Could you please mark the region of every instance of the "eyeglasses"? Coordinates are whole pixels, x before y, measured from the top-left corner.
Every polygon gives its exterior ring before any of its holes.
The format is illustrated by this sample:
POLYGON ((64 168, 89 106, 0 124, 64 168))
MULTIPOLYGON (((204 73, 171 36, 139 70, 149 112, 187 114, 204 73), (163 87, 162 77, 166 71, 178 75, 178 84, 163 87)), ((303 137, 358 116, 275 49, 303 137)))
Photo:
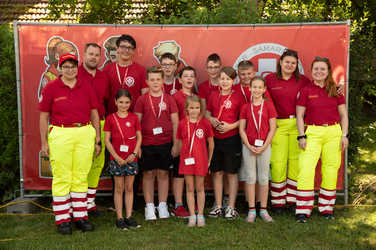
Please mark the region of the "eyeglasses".
POLYGON ((220 66, 217 66, 213 67, 208 67, 206 68, 210 71, 215 70, 219 70, 220 68, 220 66))
POLYGON ((162 64, 160 65, 164 68, 170 68, 176 65, 174 64, 162 64))
POLYGON ((135 48, 132 46, 128 47, 124 45, 118 47, 120 48, 120 49, 124 51, 128 50, 129 52, 133 52, 135 48))
POLYGON ((328 58, 316 57, 315 58, 315 59, 320 60, 329 61, 329 59, 328 58))
POLYGON ((73 70, 71 71, 76 71, 78 67, 76 66, 68 67, 70 66, 62 66, 62 69, 66 71, 73 70))

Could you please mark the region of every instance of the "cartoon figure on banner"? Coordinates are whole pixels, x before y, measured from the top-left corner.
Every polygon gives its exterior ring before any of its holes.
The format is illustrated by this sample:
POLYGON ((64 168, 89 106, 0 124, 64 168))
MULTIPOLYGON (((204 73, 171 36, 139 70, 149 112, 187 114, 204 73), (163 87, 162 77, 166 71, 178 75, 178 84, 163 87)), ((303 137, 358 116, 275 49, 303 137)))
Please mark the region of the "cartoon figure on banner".
MULTIPOLYGON (((237 67, 239 63, 244 60, 252 61, 254 65, 255 75, 264 77, 271 73, 275 73, 276 69, 277 60, 287 47, 279 44, 271 43, 262 43, 253 46, 244 51, 237 59, 234 63, 233 68, 238 71, 237 67)), ((304 75, 304 69, 302 64, 299 59, 298 63, 299 65, 299 72, 304 75)))
POLYGON ((107 59, 105 61, 100 69, 101 70, 108 65, 118 60, 118 53, 116 49, 116 40, 117 40, 119 36, 113 36, 111 37, 110 37, 104 42, 103 47, 106 50, 105 55, 107 59))
POLYGON ((45 62, 48 67, 47 67, 46 71, 42 75, 38 92, 38 99, 45 85, 49 82, 55 79, 60 76, 61 72, 58 66, 58 63, 60 56, 66 53, 70 53, 75 54, 79 58, 78 50, 76 46, 72 42, 65 40, 59 36, 55 36, 50 38, 47 44, 46 48, 47 56, 45 56, 45 62))
POLYGON ((181 48, 175 41, 171 40, 172 41, 167 41, 159 42, 159 45, 155 47, 153 47, 154 52, 154 56, 158 61, 160 64, 160 59, 162 55, 168 52, 174 55, 177 59, 177 67, 175 71, 174 75, 177 76, 181 69, 188 65, 180 58, 180 54, 181 48))

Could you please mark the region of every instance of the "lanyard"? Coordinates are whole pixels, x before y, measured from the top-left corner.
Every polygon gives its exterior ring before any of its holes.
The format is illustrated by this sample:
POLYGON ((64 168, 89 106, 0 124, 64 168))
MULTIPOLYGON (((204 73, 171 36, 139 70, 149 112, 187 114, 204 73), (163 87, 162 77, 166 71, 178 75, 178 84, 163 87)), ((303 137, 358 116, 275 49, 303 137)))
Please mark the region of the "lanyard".
MULTIPOLYGON (((182 95, 186 102, 188 96, 190 95, 186 95, 183 91, 183 89, 179 90, 181 91, 182 95), (186 96, 187 96, 187 97, 186 98, 186 96)), ((190 94, 193 95, 193 93, 190 94)))
MULTIPOLYGON (((218 121, 221 116, 224 108, 231 97, 233 92, 234 91, 232 91, 224 103, 221 105, 217 119, 218 119, 218 121)), ((220 102, 221 93, 220 91, 219 100, 220 102)))
POLYGON ((162 90, 161 101, 159 105, 159 113, 157 118, 154 107, 151 96, 150 91, 149 94, 149 99, 152 109, 152 110, 157 122, 157 128, 158 126, 158 121, 160 117, 162 108, 161 108, 163 100, 163 93, 164 93, 162 90))
MULTIPOLYGON (((175 93, 174 89, 175 91, 175 84, 177 80, 175 77, 175 80, 174 80, 172 89, 169 94, 171 94, 171 92, 175 93)), ((164 91, 165 93, 165 89, 164 85, 166 84, 167 85, 165 82, 162 86, 163 93, 164 91)))
POLYGON ((190 159, 191 157, 191 155, 194 142, 194 138, 196 133, 196 129, 198 126, 200 121, 200 117, 199 117, 197 122, 192 136, 192 140, 191 140, 190 139, 190 125, 189 118, 187 115, 187 121, 188 137, 188 142, 192 141, 191 142, 190 144, 189 157, 190 159))
POLYGON ((264 99, 263 99, 259 113, 259 123, 258 127, 257 124, 253 110, 253 102, 251 105, 251 110, 255 126, 258 133, 258 138, 260 139, 261 122, 261 119, 264 102, 264 99))
MULTIPOLYGON (((210 89, 211 93, 215 92, 212 90, 210 80, 208 81, 209 87, 209 91, 210 89)), ((220 85, 218 85, 218 90, 222 90, 220 88, 220 85)), ((214 85, 213 84, 213 86, 214 86, 214 85)))
POLYGON ((247 103, 248 103, 248 101, 245 93, 243 87, 241 83, 239 83, 243 94, 247 103))
POLYGON ((122 130, 118 121, 114 112, 113 116, 117 124, 119 130, 123 139, 123 145, 125 145, 125 138, 123 134, 122 130))
POLYGON ((121 82, 121 78, 120 76, 118 63, 116 61, 116 67, 119 80, 120 84, 122 87, 123 89, 124 87, 124 86, 127 76, 130 64, 129 67, 128 65, 124 76, 124 80, 122 81, 121 82))

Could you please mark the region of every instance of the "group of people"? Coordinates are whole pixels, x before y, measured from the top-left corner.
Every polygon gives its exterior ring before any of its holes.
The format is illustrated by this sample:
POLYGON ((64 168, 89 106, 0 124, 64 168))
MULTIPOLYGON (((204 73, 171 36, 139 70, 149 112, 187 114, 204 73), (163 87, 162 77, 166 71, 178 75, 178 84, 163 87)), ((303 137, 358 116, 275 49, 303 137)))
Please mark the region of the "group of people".
POLYGON ((290 213, 295 213, 297 222, 305 222, 310 215, 314 200, 314 176, 317 163, 321 155, 322 177, 318 208, 325 218, 333 219, 333 207, 336 196, 337 173, 341 163, 341 151, 348 147, 347 133, 348 123, 342 86, 338 88, 332 77, 332 69, 329 59, 316 57, 311 65, 312 81, 299 73, 297 51, 286 49, 279 59, 276 72, 263 77, 256 76, 252 61, 239 62, 237 73, 231 66, 222 67, 220 57, 216 54, 209 55, 206 64, 209 80, 200 84, 197 91, 195 69, 189 66, 183 67, 176 78, 177 60, 173 54, 165 53, 159 58, 160 66, 153 66, 146 69, 132 60, 136 47, 136 42, 130 35, 122 35, 115 41, 119 60, 108 65, 101 71, 97 69, 102 49, 95 42, 86 45, 81 66, 76 56, 68 53, 61 56, 58 65, 63 74, 44 87, 39 102, 42 155, 50 159, 53 176, 52 190, 55 221, 60 234, 72 233, 71 222, 83 232, 95 230, 87 215, 103 216, 104 212, 98 210, 94 201, 100 174, 105 162, 105 146, 110 154, 108 169, 114 180, 114 203, 117 216, 116 227, 124 230, 140 226, 132 217, 133 198, 142 172, 142 188, 145 201, 145 220, 167 219, 170 215, 167 204, 169 188, 169 175, 172 171, 172 189, 175 201, 171 215, 188 219, 188 226, 205 226, 204 209, 205 202, 204 179, 210 171, 214 189, 215 203, 207 215, 215 218, 223 214, 225 218, 232 219, 238 216, 235 206, 239 182, 243 184, 248 210, 246 221, 253 223, 258 214, 263 221, 274 221, 266 209, 270 182, 271 188, 271 200, 275 214, 282 214, 287 201, 290 213), (158 207, 154 205, 155 177, 157 181, 158 207), (185 183, 188 212, 183 205, 183 195, 185 183), (125 204, 125 218, 123 218, 123 204, 125 204), (240 83, 235 85, 238 75, 240 83))

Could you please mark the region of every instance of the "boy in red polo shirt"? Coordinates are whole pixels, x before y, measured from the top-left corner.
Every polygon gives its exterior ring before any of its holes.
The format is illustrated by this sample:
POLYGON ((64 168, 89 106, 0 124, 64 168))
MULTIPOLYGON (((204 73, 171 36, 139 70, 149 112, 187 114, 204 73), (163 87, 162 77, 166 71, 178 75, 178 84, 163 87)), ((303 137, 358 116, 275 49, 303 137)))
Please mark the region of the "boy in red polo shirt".
POLYGON ((171 53, 166 53, 161 56, 160 60, 160 64, 164 74, 164 79, 163 88, 164 92, 170 95, 172 95, 181 89, 181 84, 177 78, 175 76, 175 72, 177 68, 176 59, 176 57, 171 53))
POLYGON ((153 201, 154 199, 154 180, 156 175, 158 182, 158 192, 159 204, 157 208, 161 219, 169 218, 169 213, 167 209, 167 200, 169 185, 169 179, 168 177, 169 169, 172 164, 172 160, 171 155, 174 158, 179 156, 179 146, 176 137, 177 126, 179 121, 177 105, 173 97, 164 93, 162 87, 164 81, 163 76, 163 72, 161 68, 156 66, 152 66, 147 69, 146 74, 146 81, 150 88, 149 92, 139 97, 134 110, 138 116, 141 123, 143 139, 142 140, 141 152, 138 154, 140 158, 140 167, 143 171, 143 191, 146 205, 145 212, 145 220, 156 220, 155 209, 153 201))

